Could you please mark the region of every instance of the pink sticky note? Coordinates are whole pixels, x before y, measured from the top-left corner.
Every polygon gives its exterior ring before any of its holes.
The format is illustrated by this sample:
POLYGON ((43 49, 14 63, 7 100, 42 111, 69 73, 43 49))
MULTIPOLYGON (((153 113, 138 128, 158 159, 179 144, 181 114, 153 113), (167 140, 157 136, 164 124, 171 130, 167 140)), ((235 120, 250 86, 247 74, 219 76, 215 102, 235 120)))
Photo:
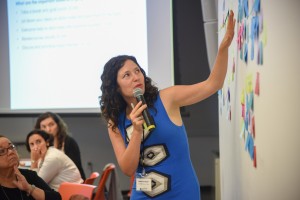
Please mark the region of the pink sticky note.
POLYGON ((251 126, 253 137, 254 139, 255 137, 255 119, 253 115, 251 121, 251 126))
POLYGON ((242 118, 245 119, 245 104, 242 104, 242 118))
POLYGON ((257 72, 256 77, 255 93, 258 97, 259 96, 260 88, 260 83, 259 79, 260 75, 259 77, 259 72, 257 72))
POLYGON ((238 45, 238 49, 241 50, 242 48, 242 41, 243 35, 244 27, 243 23, 242 23, 239 28, 238 32, 237 41, 238 45))

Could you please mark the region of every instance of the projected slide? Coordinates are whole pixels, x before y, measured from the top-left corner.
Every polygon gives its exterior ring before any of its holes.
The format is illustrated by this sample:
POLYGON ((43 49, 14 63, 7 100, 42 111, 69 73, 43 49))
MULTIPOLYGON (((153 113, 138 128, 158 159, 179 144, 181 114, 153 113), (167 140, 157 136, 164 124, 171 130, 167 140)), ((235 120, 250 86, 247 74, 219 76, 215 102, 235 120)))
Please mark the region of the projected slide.
POLYGON ((31 109, 90 108, 99 108, 98 97, 100 93, 100 79, 101 69, 110 57, 122 54, 134 55, 147 73, 148 69, 147 24, 146 0, 28 0, 7 0, 8 13, 10 70, 10 87, 11 109, 31 109))

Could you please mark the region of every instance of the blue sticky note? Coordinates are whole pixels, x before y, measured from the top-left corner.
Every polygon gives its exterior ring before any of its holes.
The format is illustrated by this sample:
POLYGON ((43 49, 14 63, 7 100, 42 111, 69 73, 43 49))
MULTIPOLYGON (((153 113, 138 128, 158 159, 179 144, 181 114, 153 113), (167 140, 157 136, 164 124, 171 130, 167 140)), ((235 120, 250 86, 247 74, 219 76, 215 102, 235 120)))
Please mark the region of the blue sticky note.
POLYGON ((253 91, 251 87, 251 93, 250 91, 247 95, 247 110, 250 110, 248 111, 252 110, 252 105, 253 107, 252 103, 253 105, 253 91))
POLYGON ((254 96, 253 91, 249 93, 249 109, 253 110, 254 106, 254 96))
POLYGON ((258 55, 259 59, 259 62, 258 62, 261 66, 263 63, 263 44, 261 40, 259 43, 259 57, 258 55))
POLYGON ((239 0, 238 7, 238 20, 237 18, 238 22, 242 22, 242 20, 244 16, 243 7, 242 0, 239 0))
POLYGON ((244 138, 243 137, 245 134, 245 124, 243 120, 242 122, 242 126, 240 134, 240 138, 244 138))
POLYGON ((254 60, 254 41, 252 38, 251 43, 251 60, 254 60))
POLYGON ((244 52, 243 56, 243 60, 247 63, 248 59, 248 44, 246 41, 243 46, 244 48, 243 52, 244 52))
POLYGON ((253 31, 252 29, 253 33, 253 39, 257 40, 259 35, 259 17, 257 16, 253 16, 255 17, 252 17, 253 25, 252 25, 253 27, 253 31))
POLYGON ((252 17, 251 22, 251 37, 250 35, 251 41, 251 60, 254 60, 254 46, 255 42, 258 38, 258 33, 259 29, 258 22, 258 18, 259 17, 256 16, 252 17))
POLYGON ((248 30, 247 23, 245 23, 243 24, 244 28, 243 34, 243 38, 245 41, 249 41, 249 36, 248 32, 250 32, 248 30))
POLYGON ((228 88, 227 95, 228 102, 230 102, 230 95, 231 97, 230 92, 230 88, 228 88))
POLYGON ((247 130, 245 132, 247 136, 246 137, 245 146, 245 150, 248 151, 248 149, 249 145, 248 145, 250 138, 249 139, 250 135, 247 130))
POLYGON ((242 48, 240 50, 240 59, 243 60, 243 45, 242 48))
POLYGON ((251 134, 249 134, 248 150, 248 151, 251 158, 252 161, 254 157, 254 142, 253 138, 251 134))
POLYGON ((219 98, 222 98, 222 90, 220 90, 222 89, 218 90, 218 94, 219 98))
POLYGON ((258 16, 253 16, 251 20, 251 33, 252 33, 251 37, 253 40, 257 40, 259 36, 259 20, 258 16))
POLYGON ((249 120, 248 117, 249 119, 248 115, 249 117, 248 113, 248 109, 245 114, 244 122, 246 131, 248 128, 248 124, 249 120))
POLYGON ((243 3, 243 5, 245 17, 248 17, 249 15, 248 4, 248 0, 244 0, 243 3))
POLYGON ((260 12, 260 0, 255 0, 253 6, 252 10, 256 12, 256 13, 260 12))

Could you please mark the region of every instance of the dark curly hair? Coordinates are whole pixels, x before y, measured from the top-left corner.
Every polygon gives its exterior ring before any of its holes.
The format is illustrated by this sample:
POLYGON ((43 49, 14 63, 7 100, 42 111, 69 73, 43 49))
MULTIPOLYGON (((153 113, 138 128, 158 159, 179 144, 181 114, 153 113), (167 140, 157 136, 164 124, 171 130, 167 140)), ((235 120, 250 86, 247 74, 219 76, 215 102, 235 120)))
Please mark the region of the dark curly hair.
POLYGON ((158 88, 152 84, 152 79, 149 77, 147 77, 145 72, 138 63, 134 56, 124 55, 120 55, 110 59, 105 65, 103 72, 101 76, 102 84, 100 88, 102 92, 102 96, 99 97, 100 108, 102 113, 103 117, 108 124, 109 128, 111 125, 114 132, 119 123, 118 119, 121 112, 126 109, 126 102, 118 91, 117 76, 118 72, 124 65, 125 61, 130 60, 134 62, 140 69, 144 77, 145 83, 145 90, 144 97, 147 103, 148 108, 153 108, 155 100, 157 99, 158 92, 158 88), (110 119, 114 123, 112 124, 108 123, 110 119))
POLYGON ((40 124, 42 121, 50 117, 51 118, 52 118, 57 125, 58 127, 58 131, 57 135, 58 139, 58 146, 57 148, 61 150, 63 148, 63 144, 68 133, 68 127, 66 123, 64 121, 58 114, 51 112, 45 112, 38 116, 36 123, 34 128, 37 129, 41 129, 40 124))
POLYGON ((47 143, 48 141, 49 146, 53 146, 54 140, 53 136, 42 130, 36 129, 35 129, 30 132, 28 134, 26 138, 26 150, 27 148, 28 152, 32 152, 31 151, 29 143, 29 139, 32 135, 37 134, 41 136, 45 141, 47 143))

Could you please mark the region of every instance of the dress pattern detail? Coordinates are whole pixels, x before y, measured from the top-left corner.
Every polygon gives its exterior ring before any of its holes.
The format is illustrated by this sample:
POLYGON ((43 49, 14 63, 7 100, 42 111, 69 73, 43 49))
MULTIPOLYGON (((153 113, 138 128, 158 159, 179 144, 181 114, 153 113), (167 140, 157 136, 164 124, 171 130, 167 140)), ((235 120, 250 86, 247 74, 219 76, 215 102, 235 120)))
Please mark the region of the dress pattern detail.
POLYGON ((168 154, 167 147, 164 145, 153 145, 155 146, 151 146, 144 148, 144 159, 140 159, 144 162, 142 164, 145 166, 153 166, 161 162, 166 159, 169 155, 168 154))
POLYGON ((146 175, 145 178, 151 178, 152 182, 152 191, 143 192, 148 196, 151 197, 155 197, 164 193, 170 190, 170 178, 168 175, 153 171, 149 171, 146 175))

